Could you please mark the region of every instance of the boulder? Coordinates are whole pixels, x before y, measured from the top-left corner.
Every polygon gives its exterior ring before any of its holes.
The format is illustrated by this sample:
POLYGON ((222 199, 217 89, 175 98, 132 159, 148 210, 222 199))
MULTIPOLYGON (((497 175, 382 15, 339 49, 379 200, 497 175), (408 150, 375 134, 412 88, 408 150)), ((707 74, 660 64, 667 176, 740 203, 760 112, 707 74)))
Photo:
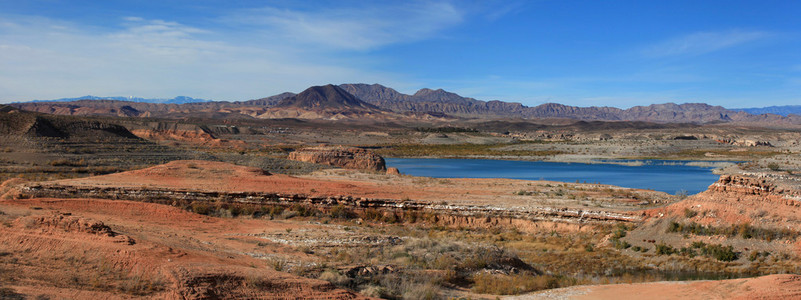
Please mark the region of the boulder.
POLYGON ((390 167, 386 169, 386 174, 391 175, 400 175, 400 173, 398 169, 394 167, 390 167))
POLYGON ((384 159, 380 156, 371 151, 359 148, 337 147, 314 147, 301 149, 290 153, 288 158, 292 160, 312 163, 323 164, 344 168, 377 171, 386 171, 386 167, 384 159))

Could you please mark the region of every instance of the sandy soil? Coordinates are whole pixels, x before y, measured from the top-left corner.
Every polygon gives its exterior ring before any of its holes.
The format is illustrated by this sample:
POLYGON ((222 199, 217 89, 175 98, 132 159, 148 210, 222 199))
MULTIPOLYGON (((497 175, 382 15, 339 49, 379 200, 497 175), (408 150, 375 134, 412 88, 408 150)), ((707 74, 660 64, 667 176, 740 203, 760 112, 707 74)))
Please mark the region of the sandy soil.
POLYGON ((511 300, 542 299, 614 299, 618 300, 635 299, 796 299, 801 297, 801 275, 771 275, 756 278, 710 281, 672 282, 661 282, 634 284, 624 284, 589 286, 581 286, 552 290, 530 294, 504 298, 511 300))
POLYGON ((255 259, 251 253, 258 253, 260 257, 303 257, 307 255, 282 244, 259 238, 254 235, 284 231, 288 229, 304 229, 306 225, 258 220, 224 219, 201 216, 167 206, 138 202, 85 199, 28 199, 0 201, 1 220, 5 226, 0 226, 0 263, 2 287, 31 297, 43 295, 56 299, 65 298, 104 298, 115 299, 134 298, 191 299, 221 296, 260 299, 353 299, 362 297, 335 287, 324 281, 305 278, 273 270, 264 259, 255 259))

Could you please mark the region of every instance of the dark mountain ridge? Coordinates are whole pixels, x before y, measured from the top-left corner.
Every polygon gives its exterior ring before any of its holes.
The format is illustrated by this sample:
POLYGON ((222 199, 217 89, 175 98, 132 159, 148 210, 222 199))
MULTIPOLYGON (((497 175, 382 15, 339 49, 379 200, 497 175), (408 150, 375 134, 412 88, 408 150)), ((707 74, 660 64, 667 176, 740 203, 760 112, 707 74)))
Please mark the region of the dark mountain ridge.
POLYGON ((519 103, 494 100, 490 101, 478 100, 442 90, 422 89, 411 95, 400 93, 393 89, 377 84, 342 84, 342 88, 365 101, 395 112, 436 112, 471 118, 506 118, 510 117, 527 119, 538 118, 565 118, 592 121, 641 121, 667 123, 726 123, 730 122, 751 123, 761 123, 767 125, 801 124, 801 116, 755 115, 741 111, 729 110, 720 106, 714 106, 702 103, 688 103, 682 104, 668 103, 634 107, 627 109, 611 107, 579 107, 553 103, 546 103, 531 108, 519 103))
POLYGON ((283 99, 274 106, 279 107, 292 107, 310 110, 330 109, 343 110, 357 109, 368 110, 379 110, 377 106, 363 101, 339 87, 331 84, 323 86, 313 86, 296 95, 283 99))

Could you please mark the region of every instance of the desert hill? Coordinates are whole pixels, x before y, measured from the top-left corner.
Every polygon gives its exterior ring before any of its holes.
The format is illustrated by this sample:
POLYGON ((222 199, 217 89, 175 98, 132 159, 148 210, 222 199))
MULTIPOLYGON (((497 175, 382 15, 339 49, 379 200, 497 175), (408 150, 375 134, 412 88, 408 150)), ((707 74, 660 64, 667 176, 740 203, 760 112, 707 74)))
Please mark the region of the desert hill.
POLYGON ((0 109, 0 135, 17 136, 25 136, 35 138, 108 138, 139 139, 135 135, 122 126, 91 119, 84 119, 40 114, 14 109, 8 106, 2 106, 0 109))

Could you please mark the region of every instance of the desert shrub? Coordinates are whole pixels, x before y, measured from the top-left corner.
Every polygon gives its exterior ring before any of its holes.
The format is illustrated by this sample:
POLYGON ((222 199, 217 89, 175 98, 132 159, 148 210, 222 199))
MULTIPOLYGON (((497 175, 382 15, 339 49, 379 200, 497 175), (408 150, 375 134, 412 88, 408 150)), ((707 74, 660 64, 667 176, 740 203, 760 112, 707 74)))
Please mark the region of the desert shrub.
POLYGON ((263 207, 261 211, 265 211, 268 215, 272 217, 281 215, 283 213, 284 209, 284 207, 280 206, 274 206, 267 208, 263 207))
POLYGON ((350 219, 355 217, 356 215, 351 209, 346 207, 342 205, 337 205, 330 209, 329 214, 330 218, 346 219, 350 219))
POLYGON ((697 211, 687 208, 685 208, 684 211, 684 215, 686 218, 690 218, 695 217, 698 213, 697 211))
POLYGON ((335 270, 326 270, 319 275, 318 279, 330 282, 333 284, 340 286, 348 286, 351 281, 348 277, 335 270))
POLYGON ((381 295, 382 298, 395 299, 438 299, 442 298, 439 278, 426 273, 413 270, 409 270, 399 273, 391 273, 378 275, 372 278, 368 279, 365 285, 369 288, 372 286, 379 286, 382 288, 375 288, 375 292, 381 295))
POLYGON ((84 159, 76 160, 63 159, 59 160, 54 160, 49 162, 49 165, 54 166, 58 166, 77 167, 81 167, 86 166, 86 163, 84 159))
POLYGON ((427 300, 433 300, 441 298, 440 293, 441 291, 439 286, 432 283, 425 283, 423 284, 414 284, 410 285, 403 291, 402 295, 402 299, 427 300))
POLYGON ((702 225, 692 222, 685 224, 675 222, 671 222, 667 229, 667 233, 678 233, 700 235, 706 236, 711 235, 721 235, 730 237, 734 237, 738 236, 745 239, 755 238, 770 241, 778 239, 789 239, 799 237, 799 232, 790 229, 782 228, 767 228, 755 227, 747 223, 736 224, 728 227, 721 227, 702 225))
POLYGON ((767 164, 768 169, 769 169, 773 171, 780 171, 781 169, 779 164, 775 162, 772 162, 767 164))
POLYGON ((617 249, 627 249, 632 246, 631 245, 631 244, 625 241, 621 241, 617 239, 613 239, 615 240, 612 240, 613 246, 617 249))
POLYGON ((246 216, 255 216, 257 211, 257 210, 256 206, 252 205, 244 205, 240 207, 240 214, 246 216))
POLYGON ((660 243, 655 245, 655 253, 658 255, 670 255, 676 253, 676 250, 671 246, 667 245, 663 243, 660 243))
POLYGON ((287 266, 287 262, 281 259, 268 259, 267 262, 268 266, 277 271, 283 271, 285 270, 287 266))
POLYGON ((379 221, 383 218, 383 214, 380 210, 372 208, 369 208, 365 209, 361 217, 365 220, 375 221, 379 221))
POLYGON ((118 283, 117 289, 125 293, 142 296, 151 294, 160 291, 164 290, 165 285, 160 279, 156 279, 152 280, 137 275, 126 278, 118 283))
POLYGON ((381 298, 386 298, 387 296, 387 290, 383 287, 375 285, 370 284, 361 289, 359 292, 361 294, 368 297, 381 298))
POLYGON ((299 216, 305 217, 316 216, 319 212, 320 211, 311 206, 304 205, 298 204, 293 204, 293 205, 289 207, 289 210, 296 212, 299 216))
POLYGON ((678 252, 679 254, 683 256, 694 257, 697 255, 694 248, 690 247, 682 247, 678 252))
POLYGON ((726 262, 738 259, 738 254, 734 251, 732 246, 725 246, 718 244, 707 244, 703 242, 697 241, 692 243, 690 247, 684 247, 678 250, 668 245, 661 243, 655 245, 655 253, 658 255, 664 255, 679 254, 685 256, 694 257, 699 254, 702 255, 726 262), (697 249, 700 253, 696 252, 697 249))
POLYGON ((760 252, 755 250, 749 254, 748 260, 750 261, 754 261, 757 260, 760 256, 760 252))
POLYGON ((614 232, 612 237, 613 239, 617 239, 625 237, 627 234, 627 232, 628 228, 623 224, 619 224, 614 232))
POLYGON ((199 214, 205 215, 209 215, 213 210, 211 206, 206 203, 202 202, 194 202, 191 204, 191 208, 192 212, 199 214))
POLYGON ((515 193, 517 195, 531 195, 534 193, 529 191, 524 190, 520 190, 515 193))
POLYGON ((730 246, 724 246, 717 244, 712 244, 705 247, 701 249, 702 253, 706 255, 710 256, 718 260, 727 262, 736 260, 738 258, 738 254, 733 251, 733 247, 729 245, 730 246))
POLYGON ((632 246, 627 242, 619 240, 626 236, 628 228, 625 224, 619 224, 613 232, 610 241, 616 249, 626 249, 632 246))
POLYGON ((420 217, 420 213, 416 211, 406 211, 403 216, 405 220, 409 222, 410 223, 416 223, 420 217))
POLYGON ((236 217, 242 214, 242 207, 238 205, 233 205, 235 206, 232 206, 228 209, 231 215, 231 216, 236 217))
POLYGON ((559 288, 559 280, 554 277, 546 275, 538 275, 518 274, 508 275, 500 274, 478 273, 472 277, 473 284, 472 291, 479 293, 501 295, 511 295, 520 294, 528 292, 546 289, 559 288))

